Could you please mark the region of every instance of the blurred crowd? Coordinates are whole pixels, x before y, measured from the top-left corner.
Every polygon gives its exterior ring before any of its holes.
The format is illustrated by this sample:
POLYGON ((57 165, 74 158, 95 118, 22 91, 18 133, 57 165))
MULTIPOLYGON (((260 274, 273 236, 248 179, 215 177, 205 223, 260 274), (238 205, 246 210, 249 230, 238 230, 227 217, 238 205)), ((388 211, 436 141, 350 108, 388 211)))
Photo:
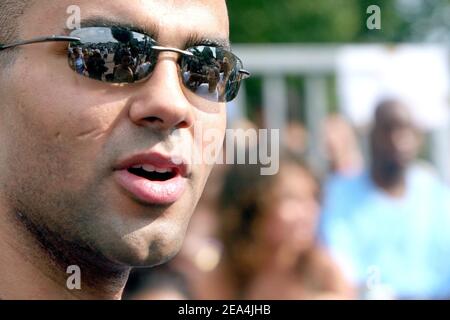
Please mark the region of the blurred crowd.
MULTIPOLYGON (((260 175, 260 165, 216 165, 193 217, 181 252, 169 264, 147 269, 136 269, 132 274, 124 295, 126 299, 382 299, 450 299, 450 190, 429 163, 420 158, 424 137, 415 125, 407 107, 399 100, 384 100, 377 106, 368 137, 370 152, 367 160, 363 155, 358 137, 353 127, 341 115, 331 115, 324 119, 323 129, 329 166, 327 174, 317 175, 305 164, 304 157, 308 143, 308 133, 300 122, 292 122, 287 126, 279 173, 271 176, 260 175)), ((246 120, 238 126, 246 129, 258 127, 246 120)))

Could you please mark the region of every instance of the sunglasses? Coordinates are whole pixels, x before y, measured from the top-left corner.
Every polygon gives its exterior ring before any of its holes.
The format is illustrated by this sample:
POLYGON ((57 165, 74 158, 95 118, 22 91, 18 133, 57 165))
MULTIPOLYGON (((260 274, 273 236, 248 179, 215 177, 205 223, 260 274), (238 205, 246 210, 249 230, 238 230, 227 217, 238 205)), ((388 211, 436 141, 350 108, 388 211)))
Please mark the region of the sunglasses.
POLYGON ((68 36, 52 36, 33 39, 0 46, 0 51, 18 46, 46 42, 68 42, 67 56, 70 68, 78 74, 96 80, 108 83, 123 84, 138 83, 150 78, 157 64, 159 53, 167 51, 178 53, 179 57, 178 61, 181 81, 185 87, 196 95, 213 102, 231 102, 237 95, 242 81, 250 76, 249 72, 244 70, 242 62, 238 57, 231 52, 221 47, 206 45, 198 45, 182 50, 175 48, 158 46, 155 40, 145 34, 122 27, 85 27, 73 30, 68 36))

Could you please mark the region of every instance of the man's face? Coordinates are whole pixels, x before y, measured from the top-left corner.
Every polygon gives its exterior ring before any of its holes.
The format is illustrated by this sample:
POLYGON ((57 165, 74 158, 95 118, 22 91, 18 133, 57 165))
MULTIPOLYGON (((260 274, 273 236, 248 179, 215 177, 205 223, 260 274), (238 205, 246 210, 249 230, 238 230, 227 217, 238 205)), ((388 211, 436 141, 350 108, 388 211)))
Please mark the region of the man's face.
POLYGON ((413 125, 410 114, 408 112, 407 108, 401 105, 393 105, 390 111, 386 111, 376 124, 372 133, 372 146, 375 157, 390 166, 399 167, 405 167, 416 158, 420 147, 420 139, 418 133, 413 125))
MULTIPOLYGON (((201 124, 204 130, 213 128, 225 131, 226 112, 224 104, 213 103, 195 96, 182 86, 179 80, 178 57, 176 53, 163 52, 150 79, 144 82, 121 86, 104 83, 78 75, 69 68, 67 60, 67 43, 44 43, 21 47, 15 62, 2 77, 0 89, 1 102, 0 115, 0 186, 4 203, 24 215, 38 227, 60 236, 65 240, 96 251, 115 263, 126 265, 151 265, 163 262, 176 254, 182 242, 189 219, 202 192, 211 167, 205 164, 187 166, 175 182, 161 186, 160 181, 151 182, 147 185, 135 178, 130 180, 125 167, 128 159, 138 155, 153 161, 162 157, 172 157, 180 143, 201 153, 206 143, 194 141, 194 123, 201 124), (173 132, 178 128, 175 140, 173 132)), ((228 17, 224 0, 95 0, 66 1, 36 1, 21 19, 20 38, 25 39, 55 34, 65 34, 68 6, 75 4, 81 7, 81 20, 98 17, 125 22, 143 29, 158 28, 157 40, 159 45, 183 49, 189 37, 228 39, 228 17)))

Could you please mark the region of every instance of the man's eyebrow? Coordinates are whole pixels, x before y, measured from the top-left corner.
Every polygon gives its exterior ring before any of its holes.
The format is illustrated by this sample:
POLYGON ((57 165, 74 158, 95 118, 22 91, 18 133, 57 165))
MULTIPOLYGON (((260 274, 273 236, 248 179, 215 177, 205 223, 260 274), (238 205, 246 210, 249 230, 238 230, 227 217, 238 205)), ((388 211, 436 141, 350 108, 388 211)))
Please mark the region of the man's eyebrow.
POLYGON ((117 27, 127 29, 131 31, 137 32, 145 34, 149 36, 154 40, 158 39, 159 29, 156 24, 152 24, 144 26, 122 21, 118 19, 108 18, 98 16, 94 16, 82 20, 80 24, 81 28, 96 27, 117 27))
POLYGON ((187 40, 184 45, 185 49, 195 46, 201 45, 218 47, 221 48, 225 49, 230 50, 231 44, 230 46, 230 41, 227 39, 221 38, 207 37, 203 37, 195 33, 191 33, 193 34, 190 34, 187 40))
MULTIPOLYGON (((157 41, 159 34, 159 27, 155 24, 146 25, 144 26, 122 21, 118 19, 111 18, 107 18, 100 16, 94 16, 87 18, 83 19, 80 24, 81 27, 118 27, 145 34, 149 36, 153 39, 157 41)), ((208 45, 223 48, 229 50, 231 47, 229 39, 218 37, 203 37, 196 33, 191 33, 188 37, 184 45, 184 49, 199 45, 208 45)))

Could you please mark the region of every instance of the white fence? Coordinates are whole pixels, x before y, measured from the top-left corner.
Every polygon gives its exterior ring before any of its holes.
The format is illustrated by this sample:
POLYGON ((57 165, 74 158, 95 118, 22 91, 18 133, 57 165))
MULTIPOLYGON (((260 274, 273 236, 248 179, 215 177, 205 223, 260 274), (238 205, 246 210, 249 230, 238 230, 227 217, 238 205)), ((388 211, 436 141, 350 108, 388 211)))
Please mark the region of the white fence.
MULTIPOLYGON (((263 105, 267 128, 278 128, 282 132, 288 120, 288 109, 286 76, 302 76, 305 80, 305 88, 304 86, 306 124, 312 142, 307 156, 310 163, 319 171, 323 171, 326 166, 320 130, 322 122, 326 115, 329 107, 327 82, 326 78, 337 73, 339 52, 344 46, 336 45, 235 45, 234 50, 245 63, 245 68, 251 71, 253 75, 262 77, 263 85, 263 105)), ((450 123, 446 127, 431 131, 431 159, 441 175, 450 181, 450 123)), ((236 101, 237 108, 241 110, 241 114, 245 114, 246 102, 245 85, 236 101)))

